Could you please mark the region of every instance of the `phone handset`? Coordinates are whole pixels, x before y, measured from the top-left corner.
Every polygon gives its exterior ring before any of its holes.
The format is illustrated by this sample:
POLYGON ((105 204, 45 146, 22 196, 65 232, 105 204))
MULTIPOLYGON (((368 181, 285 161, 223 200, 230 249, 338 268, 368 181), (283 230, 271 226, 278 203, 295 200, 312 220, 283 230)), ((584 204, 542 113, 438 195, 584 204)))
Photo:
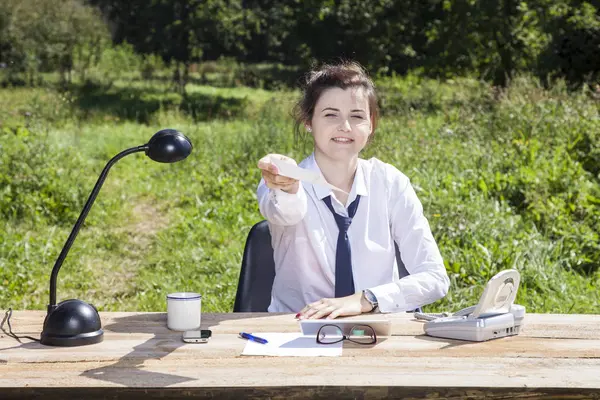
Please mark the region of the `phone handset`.
POLYGON ((453 313, 448 312, 438 313, 427 313, 419 312, 415 311, 414 314, 415 318, 429 321, 434 320, 438 318, 451 317, 451 316, 458 317, 467 317, 474 312, 477 306, 473 306, 467 307, 453 313))
POLYGON ((468 316, 472 314, 475 310, 477 306, 471 306, 462 309, 452 314, 454 316, 468 316))

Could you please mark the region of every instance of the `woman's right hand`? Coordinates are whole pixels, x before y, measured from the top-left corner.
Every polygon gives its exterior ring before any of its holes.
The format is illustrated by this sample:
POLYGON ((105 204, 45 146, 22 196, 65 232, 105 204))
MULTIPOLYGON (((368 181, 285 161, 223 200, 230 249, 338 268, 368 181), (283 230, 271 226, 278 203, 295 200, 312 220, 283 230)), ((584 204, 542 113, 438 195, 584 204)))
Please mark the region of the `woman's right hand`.
POLYGON ((270 161, 274 157, 287 163, 297 165, 296 161, 286 156, 278 154, 269 154, 259 160, 258 164, 258 168, 261 169, 262 176, 267 187, 271 189, 280 189, 287 193, 296 194, 299 188, 299 182, 298 180, 280 175, 277 166, 270 161))

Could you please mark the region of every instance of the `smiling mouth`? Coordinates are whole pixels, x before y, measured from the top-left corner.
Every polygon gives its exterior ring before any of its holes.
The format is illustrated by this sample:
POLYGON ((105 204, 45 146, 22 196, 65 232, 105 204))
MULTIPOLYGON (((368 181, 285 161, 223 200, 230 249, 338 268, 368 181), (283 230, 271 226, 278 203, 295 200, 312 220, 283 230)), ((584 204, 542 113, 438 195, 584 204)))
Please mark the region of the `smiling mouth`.
POLYGON ((337 143, 346 144, 351 143, 355 140, 349 138, 341 137, 334 137, 336 138, 332 138, 331 140, 337 143))

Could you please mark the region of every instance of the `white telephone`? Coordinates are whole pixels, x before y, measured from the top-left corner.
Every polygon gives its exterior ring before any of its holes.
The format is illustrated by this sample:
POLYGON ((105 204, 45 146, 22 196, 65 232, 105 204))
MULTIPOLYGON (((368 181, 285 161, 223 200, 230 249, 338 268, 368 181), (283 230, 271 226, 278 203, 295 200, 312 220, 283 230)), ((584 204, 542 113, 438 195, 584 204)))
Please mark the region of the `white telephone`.
POLYGON ((518 271, 511 269, 502 271, 489 280, 477 305, 463 309, 455 313, 431 314, 417 312, 413 313, 417 319, 423 319, 429 321, 424 324, 424 330, 427 335, 438 337, 471 341, 483 341, 518 334, 522 328, 525 315, 525 306, 513 304, 515 300, 520 281, 520 275, 518 271))

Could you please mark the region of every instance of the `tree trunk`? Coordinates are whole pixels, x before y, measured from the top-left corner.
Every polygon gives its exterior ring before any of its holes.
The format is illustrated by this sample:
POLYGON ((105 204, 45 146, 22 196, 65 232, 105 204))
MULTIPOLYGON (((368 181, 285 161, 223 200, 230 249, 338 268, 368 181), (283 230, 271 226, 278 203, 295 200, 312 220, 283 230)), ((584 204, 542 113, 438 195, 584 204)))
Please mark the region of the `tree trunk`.
POLYGON ((513 27, 513 22, 514 14, 513 9, 514 7, 513 0, 505 0, 502 4, 503 11, 502 26, 502 40, 499 40, 499 36, 496 32, 495 36, 502 68, 496 75, 495 79, 497 84, 499 84, 504 87, 508 85, 512 78, 514 70, 513 49, 514 42, 513 27))

